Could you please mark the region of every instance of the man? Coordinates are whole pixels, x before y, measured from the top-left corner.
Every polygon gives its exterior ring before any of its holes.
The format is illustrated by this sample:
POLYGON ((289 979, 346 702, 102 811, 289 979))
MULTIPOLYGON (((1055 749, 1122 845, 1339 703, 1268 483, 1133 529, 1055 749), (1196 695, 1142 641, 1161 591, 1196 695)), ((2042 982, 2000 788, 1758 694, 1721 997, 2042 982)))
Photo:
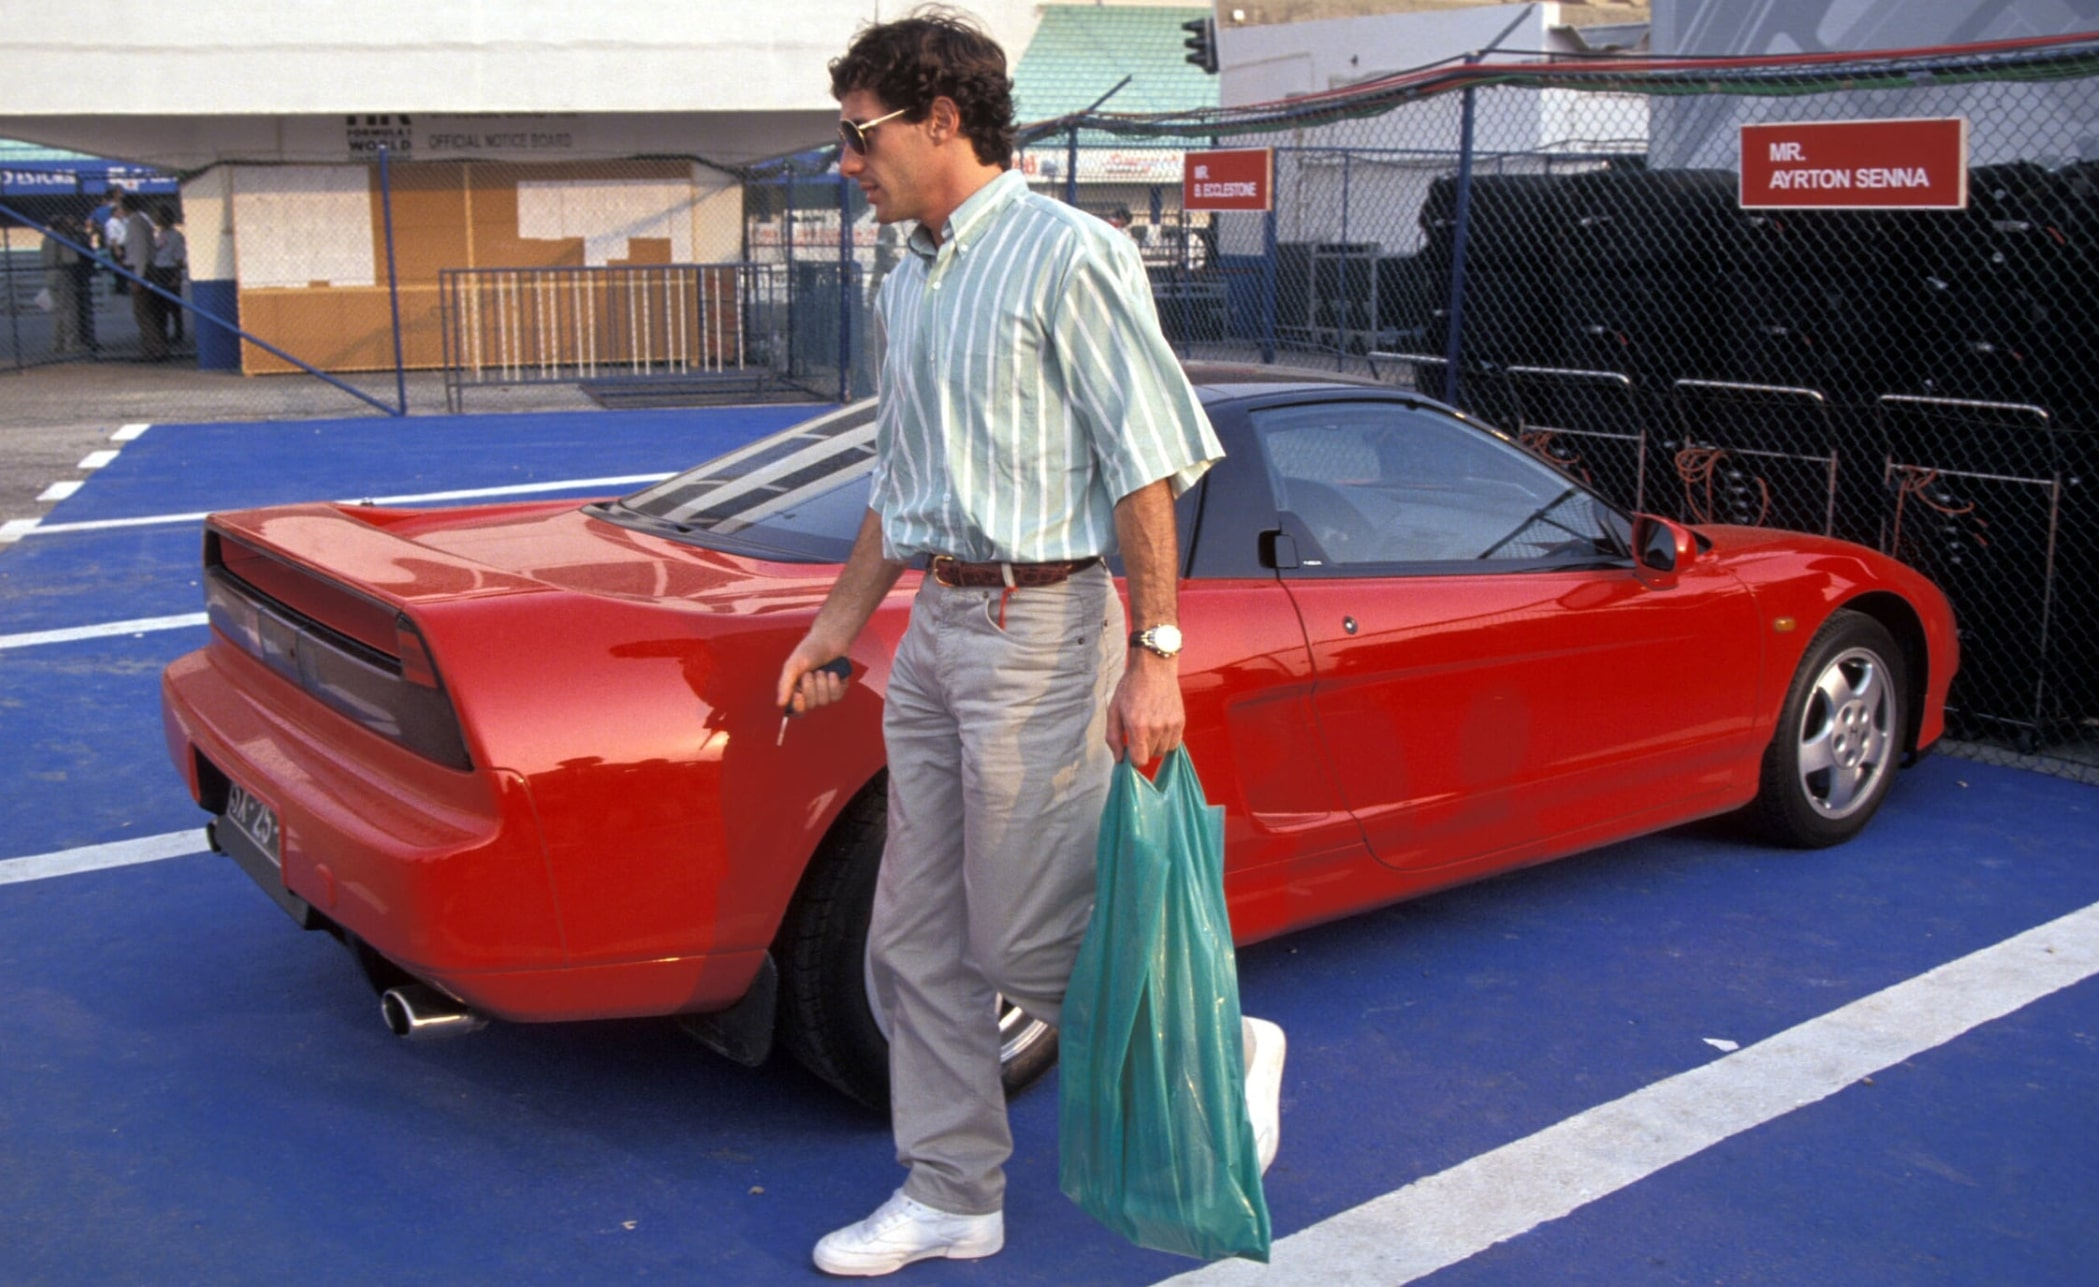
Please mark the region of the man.
MULTIPOLYGON (((90 221, 97 240, 96 244, 115 264, 124 265, 125 214, 119 203, 125 190, 119 187, 112 187, 98 206, 91 212, 90 221)), ((112 273, 112 294, 125 294, 129 284, 120 274, 112 273)))
POLYGON ((81 254, 59 238, 77 239, 82 233, 71 215, 56 216, 39 244, 40 265, 43 270, 43 288, 50 301, 54 327, 52 351, 54 355, 71 354, 85 348, 80 329, 79 266, 82 261, 81 254))
POLYGON ((170 345, 179 347, 185 340, 185 311, 180 303, 187 260, 186 240, 171 204, 161 203, 154 208, 152 220, 156 234, 150 268, 143 274, 149 282, 165 290, 173 299, 156 296, 156 325, 170 345))
MULTIPOLYGON (((143 279, 150 274, 155 241, 152 225, 138 196, 128 191, 117 193, 114 206, 122 222, 125 267, 143 279)), ((131 282, 132 309, 141 344, 141 361, 162 362, 168 355, 168 344, 162 321, 161 302, 157 295, 140 282, 131 282)))
MULTIPOLYGON (((779 676, 778 700, 800 713, 840 700, 845 683, 817 667, 841 656, 909 562, 928 566, 884 696, 890 827, 869 932, 875 999, 889 1018, 893 1125, 906 1183, 870 1217, 826 1236, 814 1249, 817 1267, 834 1274, 878 1276, 925 1257, 980 1258, 1002 1247, 1003 1165, 1012 1149, 1001 1084, 995 994, 1054 1025, 1093 898, 1097 832, 1115 756, 1146 764, 1181 743, 1184 716, 1177 672, 1177 548, 1172 500, 1223 452, 1158 328, 1145 273, 1131 241, 1090 216, 1029 193, 1012 159, 1011 84, 1000 48, 964 18, 937 11, 863 29, 830 71, 841 110, 841 173, 859 183, 880 222, 915 221, 907 252, 876 300, 880 355, 877 464, 868 511, 845 569, 779 676), (1136 633, 1126 633, 1103 557, 1120 547, 1136 633)), ((1279 1027, 1248 1021, 1249 1104, 1264 1156, 1273 1156, 1284 1042, 1279 1027)))

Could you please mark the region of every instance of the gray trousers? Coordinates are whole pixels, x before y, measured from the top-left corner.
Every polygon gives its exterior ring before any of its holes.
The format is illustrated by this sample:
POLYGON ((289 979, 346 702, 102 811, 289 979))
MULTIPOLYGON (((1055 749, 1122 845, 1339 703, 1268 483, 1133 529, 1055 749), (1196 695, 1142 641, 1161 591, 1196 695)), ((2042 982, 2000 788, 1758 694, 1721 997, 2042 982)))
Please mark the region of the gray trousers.
POLYGON ((1057 586, 1016 590, 1006 599, 1003 629, 998 621, 1002 591, 942 587, 928 577, 916 599, 885 698, 884 728, 889 767, 887 839, 874 902, 869 942, 876 1001, 889 1021, 893 1124, 899 1161, 911 1170, 903 1191, 924 1204, 959 1215, 1001 1210, 1011 1138, 1002 1088, 995 994, 1054 1026, 1094 897, 1096 840, 1113 760, 1105 741, 1105 708, 1125 664, 1123 614, 1106 570, 1096 566, 1057 586))

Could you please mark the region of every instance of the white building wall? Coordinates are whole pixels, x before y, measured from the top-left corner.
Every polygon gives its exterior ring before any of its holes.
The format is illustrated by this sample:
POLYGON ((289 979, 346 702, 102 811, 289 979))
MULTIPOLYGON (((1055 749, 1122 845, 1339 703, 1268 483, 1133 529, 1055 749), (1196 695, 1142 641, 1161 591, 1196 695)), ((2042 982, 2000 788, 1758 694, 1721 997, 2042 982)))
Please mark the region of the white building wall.
MULTIPOLYGON (((2088 84, 2073 82, 2057 85, 1920 85, 1912 89, 1825 94, 1802 100, 1714 97, 1657 101, 1655 110, 1653 164, 1668 167, 1739 167, 1739 127, 1774 120, 1942 116, 1968 117, 1971 165, 2027 160, 2053 165, 2099 158, 2099 121, 2092 113, 2088 84)), ((1653 50, 1658 56, 1787 54, 1799 52, 1862 52, 2074 34, 2099 27, 2099 3, 2089 0, 1905 0, 1901 4, 1846 0, 1653 0, 1653 50)))
MULTIPOLYGON (((580 241, 584 263, 624 260, 635 243, 689 263, 742 258, 742 188, 726 169, 831 141, 836 117, 826 68, 864 24, 907 14, 906 0, 705 0, 671 5, 624 0, 364 0, 354 5, 234 3, 230 0, 76 0, 0 6, 0 136, 187 172, 183 190, 195 297, 223 317, 257 306, 241 323, 275 335, 331 300, 376 290, 372 161, 382 147, 395 162, 495 161, 516 168, 494 179, 516 185, 517 226, 491 227, 497 250, 536 264, 547 246, 580 241), (691 157, 690 178, 612 172, 594 179, 573 164, 635 157, 691 157)), ((1018 61, 1038 21, 1034 0, 959 0, 1018 61)), ((418 290, 435 291, 429 254, 401 272, 418 290)), ((405 249, 428 229, 400 229, 405 249)), ((325 364, 356 364, 362 357, 315 357, 325 364)))
POLYGON ((1823 0, 1652 0, 1652 47, 1655 55, 1750 55, 1877 50, 2064 35, 2093 30, 2099 23, 2099 6, 2088 0, 1823 0))
MULTIPOLYGON (((411 112, 660 112, 668 110, 821 111, 831 107, 822 70, 864 22, 903 16, 908 5, 877 0, 695 0, 680 4, 609 0, 361 0, 358 4, 228 3, 224 0, 86 0, 78 3, 9 4, 0 56, 0 117, 74 115, 274 115, 411 112)), ((959 7, 975 13, 1016 60, 1037 23, 1033 0, 966 0, 959 7)))
POLYGON ((1449 11, 1383 15, 1248 27, 1220 26, 1218 38, 1221 106, 1236 107, 1323 92, 1385 75, 1455 59, 1485 47, 1529 9, 1531 15, 1502 42, 1501 48, 1532 53, 1548 48, 1551 28, 1561 23, 1558 3, 1500 5, 1449 11))
MULTIPOLYGON (((228 161, 320 163, 366 159, 379 142, 406 159, 585 159, 653 153, 689 154, 737 165, 828 140, 834 115, 826 67, 864 23, 907 13, 905 4, 875 0, 705 0, 683 4, 533 0, 373 0, 353 5, 88 0, 78 4, 7 5, 0 54, 0 136, 182 170, 228 161)), ((957 6, 976 14, 1016 63, 1038 20, 1032 0, 968 0, 957 6)))
MULTIPOLYGON (((1462 98, 1449 93, 1377 116, 1234 142, 1276 147, 1279 241, 1374 243, 1383 254, 1408 253, 1420 247, 1419 212, 1433 179, 1452 170, 1459 145, 1462 98)), ((1558 4, 1515 4, 1452 11, 1384 15, 1220 30, 1221 100, 1225 106, 1244 106, 1327 92, 1381 76, 1460 59, 1503 36, 1498 48, 1512 54, 1562 48, 1558 4)), ((1603 126, 1579 106, 1532 90, 1495 90, 1481 96, 1474 141, 1484 169, 1502 169, 1494 154, 1528 154, 1571 146, 1603 126)), ((1228 255, 1261 253, 1261 218, 1230 216, 1219 219, 1220 250, 1228 255)), ((1620 105, 1610 126, 1615 132, 1631 128, 1620 105)), ((1640 147, 1645 147, 1644 113, 1636 125, 1640 147)))

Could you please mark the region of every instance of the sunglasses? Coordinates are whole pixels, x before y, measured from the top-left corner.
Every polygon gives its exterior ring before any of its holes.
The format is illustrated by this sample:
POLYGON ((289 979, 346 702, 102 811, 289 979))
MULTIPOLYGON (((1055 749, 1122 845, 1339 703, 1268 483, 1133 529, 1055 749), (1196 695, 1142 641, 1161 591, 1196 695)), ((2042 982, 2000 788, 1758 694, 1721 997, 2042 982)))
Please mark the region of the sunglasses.
POLYGON ((839 132, 841 145, 856 154, 865 155, 868 147, 868 134, 880 124, 904 115, 911 109, 905 107, 864 123, 841 118, 839 122, 839 132))

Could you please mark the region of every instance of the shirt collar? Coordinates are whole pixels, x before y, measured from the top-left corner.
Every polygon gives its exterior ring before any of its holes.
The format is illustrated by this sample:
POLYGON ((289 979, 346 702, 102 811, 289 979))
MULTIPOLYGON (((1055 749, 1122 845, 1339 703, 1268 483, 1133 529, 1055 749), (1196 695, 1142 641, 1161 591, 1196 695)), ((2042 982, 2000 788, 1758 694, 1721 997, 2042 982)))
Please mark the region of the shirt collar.
POLYGON ((943 229, 940 245, 936 246, 922 224, 915 227, 907 242, 910 249, 921 258, 929 262, 933 261, 942 247, 958 244, 972 233, 995 212, 1026 193, 1026 180, 1017 169, 1009 169, 983 185, 952 212, 943 229))

